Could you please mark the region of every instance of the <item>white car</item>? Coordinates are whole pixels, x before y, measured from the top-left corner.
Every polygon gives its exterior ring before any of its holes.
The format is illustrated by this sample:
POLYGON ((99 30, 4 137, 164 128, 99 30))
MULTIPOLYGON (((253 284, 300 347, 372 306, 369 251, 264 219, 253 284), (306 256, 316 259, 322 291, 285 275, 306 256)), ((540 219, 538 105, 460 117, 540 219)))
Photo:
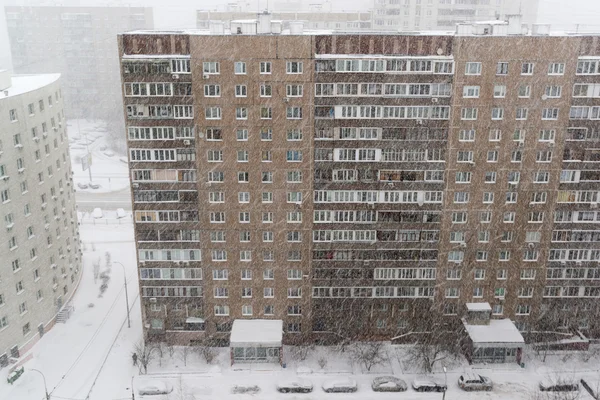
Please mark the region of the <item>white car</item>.
POLYGON ((327 393, 346 393, 355 392, 359 389, 356 381, 350 378, 337 378, 337 379, 325 381, 322 386, 323 391, 327 393))
POLYGON ((108 150, 109 151, 105 151, 104 154, 105 156, 110 157, 112 157, 116 154, 112 151, 108 150))
POLYGON ((444 392, 447 388, 446 384, 439 380, 428 377, 416 378, 412 383, 412 386, 415 391, 422 392, 444 392))
POLYGON ((139 395, 164 395, 168 394, 172 392, 173 388, 169 383, 158 381, 149 382, 141 385, 138 389, 139 395))
POLYGON ((313 384, 309 381, 304 379, 298 378, 294 378, 282 381, 276 384, 276 388, 279 392, 286 393, 291 393, 289 392, 298 393, 307 393, 312 392, 313 388, 313 384))
POLYGON ((117 208, 116 212, 117 216, 118 219, 123 218, 125 218, 127 215, 124 209, 122 208, 117 208))
POLYGON ((97 219, 98 218, 103 218, 103 213, 101 209, 102 208, 94 208, 93 212, 92 213, 92 217, 97 219))

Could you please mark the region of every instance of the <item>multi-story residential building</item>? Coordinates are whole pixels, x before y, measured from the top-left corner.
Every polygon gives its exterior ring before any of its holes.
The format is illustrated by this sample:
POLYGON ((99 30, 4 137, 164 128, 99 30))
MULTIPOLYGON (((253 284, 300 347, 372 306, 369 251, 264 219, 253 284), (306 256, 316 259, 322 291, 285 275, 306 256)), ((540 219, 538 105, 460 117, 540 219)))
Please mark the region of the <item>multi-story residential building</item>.
MULTIPOLYGON (((282 25, 283 29, 289 29, 292 21, 302 21, 306 29, 341 31, 368 31, 372 29, 371 12, 353 12, 309 11, 287 12, 284 11, 272 13, 272 19, 282 21, 282 25)), ((256 19, 256 12, 230 11, 211 11, 197 10, 197 28, 202 29, 210 29, 211 22, 218 21, 223 22, 225 28, 230 29, 231 21, 256 19)))
POLYGON ((121 112, 119 77, 119 63, 116 44, 113 39, 117 33, 135 29, 151 29, 153 25, 152 8, 128 7, 53 7, 49 6, 29 7, 7 6, 5 10, 14 70, 17 73, 62 73, 65 107, 70 118, 104 119, 111 123, 111 132, 122 132, 124 124, 121 112))
POLYGON ((516 0, 428 0, 374 0, 373 17, 373 29, 380 30, 395 30, 408 31, 431 30, 453 30, 458 23, 495 20, 513 14, 519 14, 523 16, 523 23, 531 24, 536 22, 539 0, 530 0, 524 1, 516 0))
POLYGON ((536 326, 543 317, 555 317, 563 328, 578 328, 593 336, 598 335, 598 251, 594 248, 597 195, 594 174, 597 108, 600 49, 598 36, 521 34, 520 22, 461 25, 456 34, 266 34, 271 24, 263 14, 255 24, 241 25, 239 34, 133 32, 119 37, 126 112, 144 317, 149 335, 184 340, 225 334, 233 318, 283 319, 287 341, 314 339, 324 341, 350 337, 391 338, 410 331, 423 312, 436 313, 441 320, 455 321, 464 315, 465 303, 490 303, 493 319, 510 318, 522 332, 536 326), (558 302, 565 311, 561 316, 550 315, 558 302))
POLYGON ((3 221, 0 233, 3 261, 0 268, 0 367, 6 366, 10 358, 28 350, 44 333, 54 325, 56 314, 71 297, 79 283, 81 260, 71 169, 62 97, 58 74, 10 76, 7 71, 0 71, 0 212, 3 221))

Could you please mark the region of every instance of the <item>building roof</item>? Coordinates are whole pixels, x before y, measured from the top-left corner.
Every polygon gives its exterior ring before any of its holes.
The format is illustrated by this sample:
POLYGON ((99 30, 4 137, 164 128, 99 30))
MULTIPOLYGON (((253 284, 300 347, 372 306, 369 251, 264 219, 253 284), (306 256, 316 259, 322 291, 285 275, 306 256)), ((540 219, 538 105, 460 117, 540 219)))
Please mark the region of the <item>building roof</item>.
POLYGON ((282 320, 268 320, 256 319, 248 320, 236 319, 233 323, 230 338, 230 347, 280 347, 282 344, 283 324, 282 320))
POLYGON ((489 303, 485 302, 480 302, 476 303, 466 303, 467 310, 470 311, 491 311, 492 309, 489 303))
POLYGON ((507 345, 524 344, 524 340, 521 334, 514 324, 510 319, 503 319, 501 320, 490 320, 489 325, 473 325, 469 324, 465 321, 463 321, 467 332, 475 347, 496 347, 499 345, 507 345))
POLYGON ((34 75, 13 75, 11 78, 11 83, 9 87, 3 89, 0 93, 0 100, 9 97, 17 96, 29 92, 36 90, 55 82, 60 78, 60 74, 36 74, 34 75), (4 94, 8 91, 8 95, 4 94))

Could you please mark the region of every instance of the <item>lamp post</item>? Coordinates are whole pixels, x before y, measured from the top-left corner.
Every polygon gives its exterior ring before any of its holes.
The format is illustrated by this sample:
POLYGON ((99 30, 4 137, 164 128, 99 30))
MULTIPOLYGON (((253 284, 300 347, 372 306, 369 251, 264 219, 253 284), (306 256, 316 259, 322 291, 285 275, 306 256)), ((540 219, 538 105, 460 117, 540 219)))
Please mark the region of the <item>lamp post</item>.
POLYGON ((124 284, 126 300, 127 318, 128 324, 128 328, 130 328, 131 327, 130 318, 129 306, 128 297, 127 283, 124 265, 121 263, 116 261, 112 261, 117 264, 118 264, 122 267, 123 271, 124 279, 124 284))
POLYGON ((48 392, 47 387, 46 380, 44 375, 41 371, 32 368, 31 371, 34 371, 38 373, 42 376, 44 384, 45 394, 45 396, 46 400, 50 400, 50 396, 48 392))
POLYGON ((447 370, 445 366, 443 367, 443 371, 445 375, 445 384, 443 392, 443 396, 442 400, 445 400, 445 394, 447 390, 447 370))

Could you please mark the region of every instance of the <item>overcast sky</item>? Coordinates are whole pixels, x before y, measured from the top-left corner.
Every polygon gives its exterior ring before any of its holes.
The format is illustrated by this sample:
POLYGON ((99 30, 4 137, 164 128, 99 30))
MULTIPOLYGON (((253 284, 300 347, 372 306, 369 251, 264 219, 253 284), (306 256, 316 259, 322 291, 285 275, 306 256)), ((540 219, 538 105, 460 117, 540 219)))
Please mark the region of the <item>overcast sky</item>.
MULTIPOLYGON (((0 6, 5 5, 76 5, 85 6, 102 5, 125 6, 149 6, 154 7, 155 27, 160 29, 189 28, 195 27, 195 10, 223 8, 228 3, 236 2, 236 0, 61 0, 0 0, 0 6)), ((538 23, 551 23, 555 30, 574 29, 575 24, 583 24, 582 29, 587 32, 591 31, 600 32, 600 0, 540 0, 538 23)), ((373 0, 329 0, 331 9, 335 11, 348 11, 367 10, 373 6, 373 0)), ((9 58, 3 8, 0 12, 0 66, 6 66, 9 58)), ((272 7, 277 0, 242 0, 248 3, 250 8, 257 11, 266 9, 268 5, 272 7)), ((316 3, 321 3, 325 0, 305 0, 305 6, 316 3)))

